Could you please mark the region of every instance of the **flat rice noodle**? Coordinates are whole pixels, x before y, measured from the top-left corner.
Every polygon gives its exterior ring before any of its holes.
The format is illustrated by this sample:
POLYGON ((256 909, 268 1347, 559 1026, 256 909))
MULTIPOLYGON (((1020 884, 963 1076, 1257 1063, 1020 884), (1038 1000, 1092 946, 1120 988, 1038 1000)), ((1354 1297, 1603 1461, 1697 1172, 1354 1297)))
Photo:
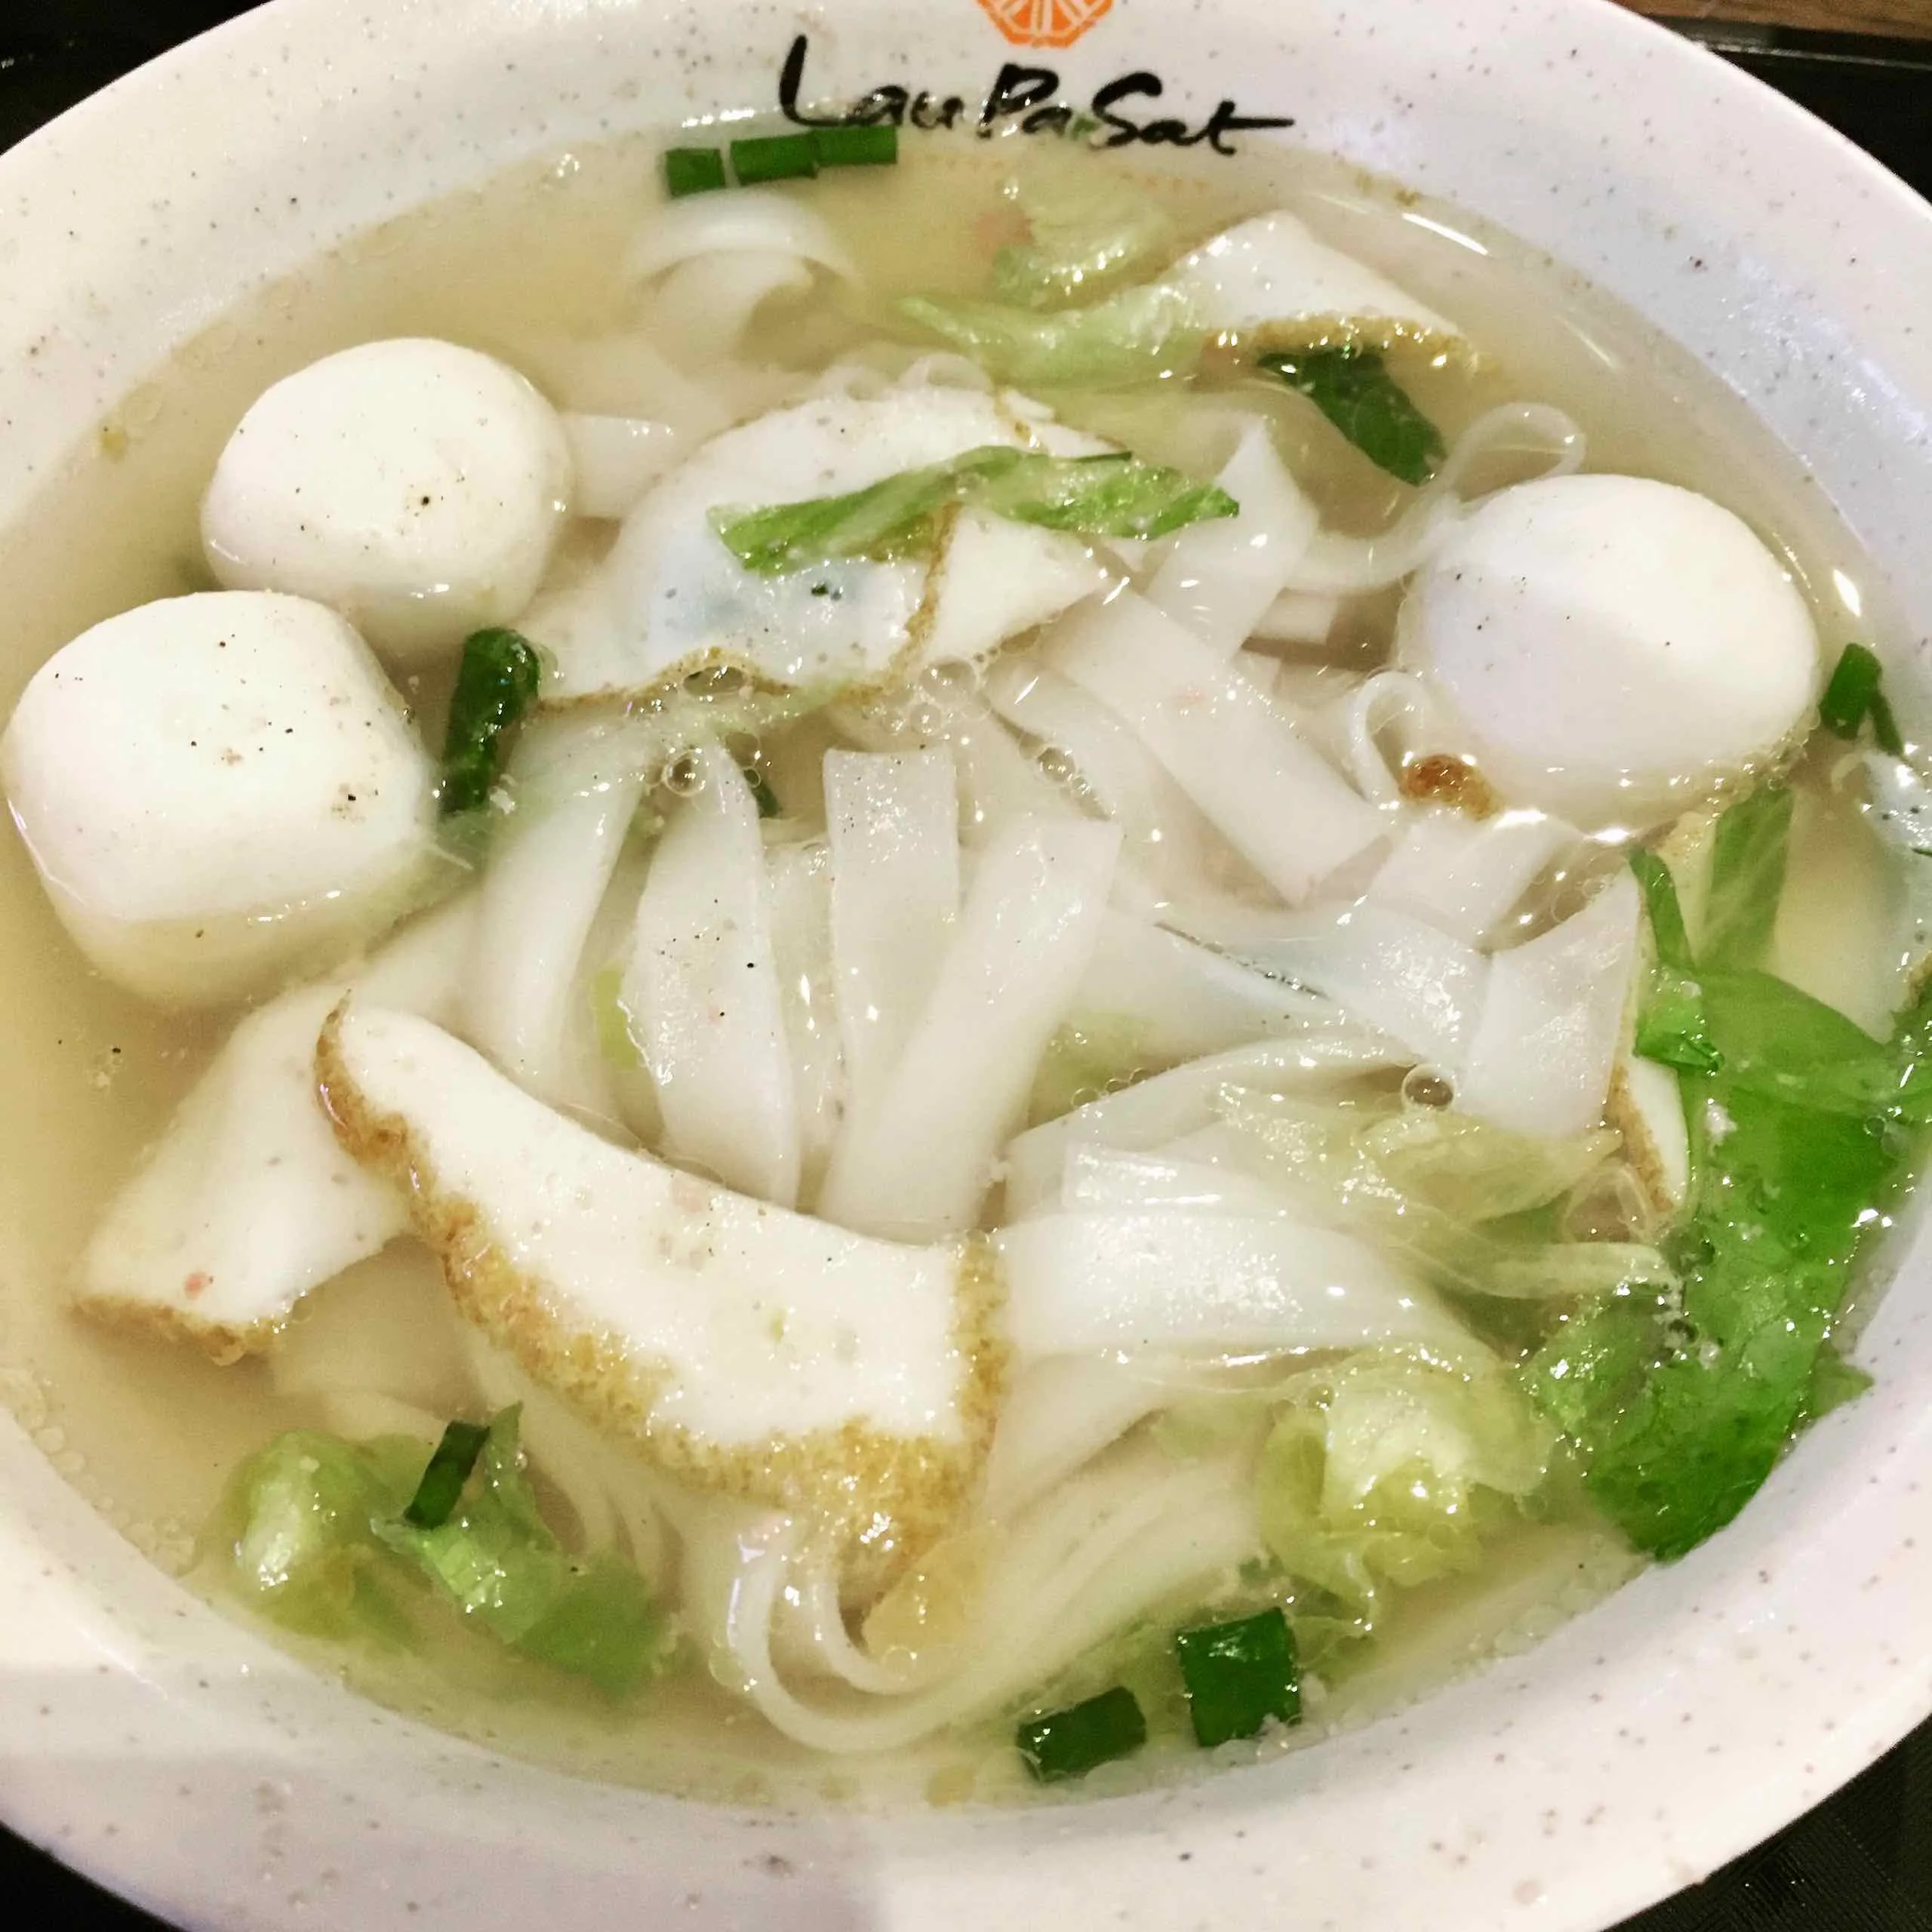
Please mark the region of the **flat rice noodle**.
POLYGON ((1600 1122, 1622 1036, 1637 963, 1640 894, 1628 870, 1618 872, 1581 911, 1537 938, 1494 955, 1466 1060, 1456 1081, 1457 1108, 1478 1118, 1524 1134, 1559 1137, 1582 1134, 1600 1122))
POLYGON ((653 335, 685 368, 700 373, 728 365, 741 353, 745 337, 759 308, 774 297, 798 297, 810 291, 814 280, 811 263, 796 255, 776 249, 746 249, 712 253, 691 258, 666 272, 649 298, 648 318, 653 335))
POLYGON ((983 854, 937 980, 889 1081, 873 1105, 849 1112, 824 1187, 820 1211, 846 1226, 907 1239, 927 1239, 972 1227, 993 1175, 997 1152, 1020 1117, 1042 1054, 1068 1011, 1096 946, 1119 849, 1118 832, 1088 821, 1017 820, 983 854))
POLYGON ((594 1053, 586 1054, 580 969, 589 936, 645 789, 644 775, 631 768, 618 743, 568 719, 542 731, 526 731, 511 761, 515 809, 498 829, 483 883, 474 949, 467 973, 462 1032, 520 1085, 555 1105, 608 1115, 611 1104, 594 1053))
POLYGON ((837 1134, 844 1104, 845 1072, 837 1008, 831 934, 831 859, 825 842, 815 841, 771 848, 767 855, 774 958, 780 984, 797 1106, 801 1166, 801 1198, 811 1199, 821 1180, 837 1134))
POLYGON ((1171 1063, 1212 1054, 1269 1035, 1292 1034, 1331 1023, 1337 1016, 1332 1003, 1253 970, 1206 946, 1131 914, 1109 911, 1091 963, 1074 1000, 1075 1024, 1084 1019, 1124 1023, 1139 1050, 1152 1060, 1171 1063))
POLYGON ((1344 864, 1372 848, 1385 834, 1384 820, 1295 731, 1283 714, 1211 649, 1135 593, 1125 591, 1102 605, 1081 609, 1056 628, 1042 657, 1128 723, 1220 832, 1291 905, 1300 903, 1344 864))
POLYGON ((1030 1364, 1015 1378, 1004 1404, 988 1459, 980 1513, 992 1523, 1007 1522, 1124 1434, 1127 1429, 1171 1400, 1171 1391, 1156 1381, 1137 1376, 1116 1361, 1099 1356, 1050 1357, 1030 1364))
POLYGON ((1318 526, 1318 513, 1281 462, 1266 422, 1251 421, 1216 481, 1240 506, 1238 516, 1195 525, 1175 536, 1143 593, 1149 602, 1180 623, 1219 656, 1231 658, 1275 602, 1318 526))
MULTIPOLYGON (((1293 1197, 1259 1173, 1236 1165, 1193 1156, 1200 1136, 1184 1136, 1168 1149, 1146 1152, 1117 1149, 1078 1141, 1067 1147, 1060 1191, 1060 1206, 1070 1211, 1130 1213, 1157 1209, 1260 1215, 1297 1215, 1299 1206, 1293 1197)), ((1209 1128, 1201 1133, 1212 1136, 1230 1131, 1209 1128)), ((1212 1152, 1215 1142, 1202 1144, 1202 1152, 1212 1152)))
POLYGON ((857 278, 853 259, 823 215, 779 189, 754 187, 715 196, 681 199, 655 209, 626 252, 623 265, 626 278, 635 284, 648 281, 685 262, 712 255, 744 252, 781 254, 814 265, 844 279, 857 278))
POLYGON ((1020 1359, 1106 1352, 1224 1356, 1398 1345, 1460 1354, 1471 1339, 1423 1284, 1365 1241, 1275 1214, 1258 1216, 1175 1208, 1135 1211, 1066 1211, 1038 1215, 1001 1230, 992 1239, 1006 1278, 1008 1333, 1020 1359))
POLYGON ((918 638, 916 663, 976 663, 1006 641, 1046 622, 1118 579, 1103 568, 1089 546, 1075 537, 968 509, 954 518, 930 595, 929 617, 918 638))
POLYGON ((1034 657, 1009 654, 992 666, 984 684, 987 700, 1001 718, 1033 740, 1071 761, 1086 795, 1106 817, 1122 829, 1124 855, 1153 882, 1157 901, 1185 891, 1237 865, 1246 878, 1260 884, 1129 725, 1080 686, 1034 657))
POLYGON ((1324 645, 1333 629, 1343 601, 1340 595, 1284 589, 1251 626, 1251 635, 1255 641, 1271 644, 1324 645))
POLYGON ((651 484, 683 455, 686 442, 669 423, 645 417, 571 411, 561 418, 571 453, 574 481, 571 507, 577 515, 594 519, 621 519, 634 506, 651 484))
POLYGON ((773 945, 771 898, 756 804, 738 765, 721 746, 696 751, 702 787, 683 801, 660 840, 637 909, 632 952, 622 989, 637 1040, 657 1087, 668 1152, 673 1158, 698 1165, 737 1191, 788 1208, 796 1201, 802 1168, 798 1104, 773 945))
POLYGON ((521 366, 560 410, 574 414, 644 419, 662 423, 688 445, 722 432, 736 419, 737 400, 721 385, 698 379, 678 369, 655 343, 642 333, 629 332, 587 337, 549 337, 525 345, 520 358, 521 366))
POLYGON ((1336 912, 1326 908, 1287 912, 1228 909, 1189 921, 1195 934, 1266 973, 1324 995, 1355 1020, 1402 1043, 1418 1059, 1444 1071, 1460 1067, 1470 1044, 1490 971, 1489 962, 1473 948, 1409 914, 1364 900, 1336 912))
POLYGON ((469 1397, 460 1323, 432 1256, 412 1243, 391 1246, 328 1280, 304 1299, 269 1354, 269 1374, 277 1395, 292 1398, 369 1392, 446 1416, 462 1412, 469 1397))
POLYGON ((958 782, 952 756, 942 749, 896 755, 829 750, 824 759, 824 782, 830 864, 831 939, 838 1023, 852 1105, 860 1109, 877 1101, 931 992, 960 912, 958 782))
POLYGON ((1365 891, 1368 901, 1419 918, 1465 944, 1481 947, 1494 941, 1532 882, 1580 838, 1572 826, 1537 812, 1512 811, 1479 820, 1449 808, 1432 808, 1417 812, 1365 891))
POLYGON ((1330 1092, 1361 1075, 1411 1063, 1411 1056, 1389 1038, 1360 1027, 1336 1023, 1197 1060, 1088 1104, 1017 1136, 1006 1149, 1006 1214, 1010 1220, 1035 1211, 1057 1197, 1069 1148, 1080 1143, 1134 1151, 1157 1148, 1217 1121, 1217 1097, 1230 1087, 1278 1093, 1330 1092))

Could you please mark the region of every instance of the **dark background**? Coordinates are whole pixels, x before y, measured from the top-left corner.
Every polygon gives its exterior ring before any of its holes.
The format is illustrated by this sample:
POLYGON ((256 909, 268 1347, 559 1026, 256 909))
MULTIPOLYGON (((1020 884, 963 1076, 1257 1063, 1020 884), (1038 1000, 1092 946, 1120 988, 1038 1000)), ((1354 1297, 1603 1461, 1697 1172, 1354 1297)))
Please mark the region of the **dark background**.
MULTIPOLYGON (((1932 1932, 1932 1724, 1929 1724, 1823 1806, 1702 1884, 1630 1922, 1622 1932, 1932 1932)), ((1680 20, 1672 23, 1833 123, 1920 190, 1932 195, 1932 42, 1680 20)), ((232 0, 0 0, 0 148, 165 48, 245 9, 232 0)), ((160 1922, 117 1902, 0 1829, 0 1925, 25 1932, 165 1932, 160 1922)), ((326 1926, 318 1932, 354 1932, 354 1927, 326 1926)))

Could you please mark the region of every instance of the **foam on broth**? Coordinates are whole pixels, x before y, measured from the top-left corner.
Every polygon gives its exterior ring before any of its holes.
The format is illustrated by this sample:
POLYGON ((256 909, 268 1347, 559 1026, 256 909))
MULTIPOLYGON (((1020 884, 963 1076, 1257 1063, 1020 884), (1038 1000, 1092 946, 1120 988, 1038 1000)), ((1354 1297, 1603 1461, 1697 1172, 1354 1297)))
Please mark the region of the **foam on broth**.
MULTIPOLYGON (((91 623, 149 599, 206 586, 196 527, 198 496, 234 423, 266 384, 331 349, 387 335, 447 336, 534 368, 546 340, 613 330, 625 321, 624 251, 655 201, 658 140, 636 137, 514 171, 485 189, 403 217, 260 295, 190 343, 126 399, 0 543, 11 623, 0 685, 1 715, 44 659, 91 623)), ((74 1320, 59 1291, 98 1211, 225 1033, 226 1020, 162 1016, 88 973, 58 927, 18 840, 0 840, 0 1078, 10 1157, 0 1171, 0 1392, 60 1469, 143 1548, 179 1571, 229 1470, 270 1435, 318 1417, 275 1392, 262 1363, 218 1368, 194 1352, 74 1320)), ((1793 561, 1828 646, 1890 628, 1862 557, 1798 466, 1713 377, 1571 277, 1459 214, 1307 158, 1287 166, 1177 156, 1157 172, 1134 167, 1189 239, 1285 201, 1324 234, 1462 321, 1487 358, 1477 378, 1426 373, 1411 388, 1448 435, 1491 404, 1523 395, 1559 405, 1587 432, 1592 467, 1651 475, 1704 491, 1741 513, 1793 561)), ((1020 1783, 1005 1734, 946 1742, 891 1765, 831 1765, 777 1737, 744 1706, 688 1672, 623 1719, 534 1672, 457 1642, 434 1672, 403 1657, 352 1666, 358 1687, 440 1724, 595 1775, 718 1795, 999 1797, 1020 1783)), ((1621 1580, 1632 1561, 1606 1534, 1585 1525, 1525 1526, 1478 1575, 1409 1593, 1361 1678, 1331 1694, 1330 1715, 1371 1712, 1543 1627, 1621 1580)), ((900 167, 831 175, 798 189, 838 226, 875 294, 977 291, 1010 144, 909 138, 900 167)), ((1865 960, 1885 880, 1869 831, 1812 792, 1803 805, 1778 949, 1788 977, 1819 992, 1869 971, 1884 986, 1896 961, 1865 960)), ((424 1351, 425 1401, 461 1399, 460 1376, 437 1339, 441 1289, 427 1257, 406 1242, 327 1292, 366 1296, 424 1351)), ((1401 492, 1284 393, 1277 413, 1290 463, 1344 528, 1373 528, 1401 492)), ((1186 462, 1157 406, 1089 398, 1066 413, 1132 440, 1144 454, 1186 462)), ((860 325, 826 312, 785 345, 835 352, 860 325)), ((318 1668, 344 1669, 340 1653, 315 1651, 318 1668)), ((415 693, 433 730, 437 693, 415 693)), ((1146 1767, 1098 1774, 1088 1791, 1146 1767)))

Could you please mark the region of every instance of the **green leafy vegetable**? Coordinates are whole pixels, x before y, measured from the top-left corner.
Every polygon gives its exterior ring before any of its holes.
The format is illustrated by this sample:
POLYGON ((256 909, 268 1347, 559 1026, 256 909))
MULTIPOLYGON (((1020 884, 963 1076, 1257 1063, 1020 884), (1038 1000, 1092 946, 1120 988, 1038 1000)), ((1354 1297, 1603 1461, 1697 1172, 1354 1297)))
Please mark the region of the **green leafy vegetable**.
POLYGON ((1103 285, 1153 265, 1172 251, 1172 225, 1156 202, 1130 179, 1088 155, 1035 148, 1013 183, 1013 198, 1027 223, 1027 242, 998 251, 993 263, 994 288, 1001 300, 1036 309, 1099 294, 1103 285))
POLYGON ((1493 1371, 1466 1377, 1419 1359, 1364 1352, 1297 1380, 1269 1436, 1260 1462, 1258 1496, 1263 1540, 1292 1577, 1327 1591, 1372 1626, 1388 1586, 1407 1587, 1475 1566, 1486 1536, 1515 1515, 1518 1503, 1540 1488, 1549 1469, 1555 1433, 1508 1377, 1493 1371))
POLYGON ((1130 1755, 1146 1743, 1146 1723, 1138 1700, 1127 1687, 1118 1686, 1079 1704, 1021 1723, 1016 1731, 1017 1745, 1033 1777, 1040 1783, 1055 1782, 1084 1774, 1101 1764, 1130 1755))
POLYGON ((1863 645, 1854 643, 1845 646, 1820 703, 1820 720, 1826 728, 1841 738, 1855 739, 1868 718, 1872 724, 1874 737, 1880 748, 1895 759, 1904 757, 1904 746, 1894 712, 1882 686, 1882 667, 1875 654, 1863 645))
POLYGON ((1784 880, 1793 807, 1792 794, 1784 786, 1770 784, 1731 806, 1721 817, 1715 829, 1700 962, 1707 968, 1757 966, 1768 949, 1784 880))
POLYGON ((909 297, 898 303, 900 314, 971 357, 1001 380, 1027 388, 1123 386, 1192 370, 1201 357, 1207 334, 1194 319, 1192 300, 1183 291, 1158 282, 1124 289, 1102 301, 1051 314, 998 303, 909 297))
POLYGON ((586 1678, 613 1696, 625 1696, 667 1664, 673 1633, 634 1568, 608 1551, 574 1560, 543 1523, 519 1455, 517 1410, 511 1408, 481 1432, 453 1424, 425 1470, 422 1444, 402 1437, 355 1444, 318 1431, 293 1431, 280 1436, 238 1469, 214 1528, 232 1580, 263 1612, 291 1628, 333 1638, 374 1635, 398 1641, 412 1633, 392 1589, 431 1581, 470 1620, 527 1657, 586 1678))
POLYGON ((494 628, 476 632, 466 638, 446 725, 438 804, 445 817, 480 809, 487 803, 508 752, 515 727, 538 694, 542 666, 534 646, 514 629, 494 628))
POLYGON ((1201 520, 1233 515, 1238 506, 1223 491, 1122 453, 1063 459, 1000 445, 986 445, 944 463, 897 475, 852 493, 748 511, 718 509, 711 512, 712 528, 747 568, 768 575, 808 570, 836 558, 895 558, 930 553, 939 539, 938 513, 952 505, 967 504, 1009 520, 1094 537, 1156 537, 1201 520))
POLYGON ((1241 1620, 1179 1632, 1174 1646, 1189 1700, 1190 1715, 1197 1741, 1203 1748, 1257 1735, 1270 1718, 1290 1724, 1300 1721, 1299 1669, 1294 1638, 1283 1612, 1277 1607, 1241 1620))
POLYGON ((1380 468, 1412 486, 1427 482, 1446 450, 1441 433, 1389 374, 1381 351, 1346 344, 1260 357, 1259 364, 1311 400, 1338 431, 1380 468))
POLYGON ((375 1532, 383 1543, 419 1566, 466 1616, 521 1653, 587 1678, 612 1696, 626 1696, 661 1669, 669 1654, 669 1629, 634 1569, 607 1552, 579 1564, 571 1558, 542 1520, 534 1494, 521 1465, 518 1410, 512 1406, 492 1421, 472 1481, 445 1521, 426 1529, 401 1519, 377 1522, 375 1532))
POLYGON ((488 1426, 452 1420, 448 1423, 411 1500, 402 1513, 406 1521, 421 1529, 436 1528, 445 1522, 455 1507, 489 1435, 488 1426))
POLYGON ((225 1553, 231 1577, 256 1608, 290 1629, 326 1637, 393 1634, 398 1614, 380 1589, 384 1553, 372 1524, 404 1508, 414 1491, 422 1465, 421 1444, 398 1436, 355 1445, 321 1432, 297 1429, 279 1436, 239 1466, 211 1528, 211 1540, 225 1553))
POLYGON ((719 149, 685 147, 667 149, 663 158, 666 191, 671 198, 678 198, 697 193, 722 189, 727 185, 724 155, 719 149))
POLYGON ((1638 848, 1630 853, 1630 863, 1644 897, 1656 954, 1649 985, 1638 1011, 1633 1042, 1634 1051, 1641 1057, 1693 1072, 1715 1072, 1722 1063, 1712 1035, 1674 880, 1667 865, 1657 854, 1638 848))

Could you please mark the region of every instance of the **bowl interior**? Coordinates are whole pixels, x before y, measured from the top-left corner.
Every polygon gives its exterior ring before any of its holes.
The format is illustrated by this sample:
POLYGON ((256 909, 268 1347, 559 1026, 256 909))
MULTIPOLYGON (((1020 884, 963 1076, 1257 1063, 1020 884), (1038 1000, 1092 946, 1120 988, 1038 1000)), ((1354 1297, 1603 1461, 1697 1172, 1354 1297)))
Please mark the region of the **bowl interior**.
MULTIPOLYGON (((0 1666, 0 1813, 155 1909, 195 1924, 504 1928, 549 1921, 816 1926, 1225 1923, 1265 1909, 1295 1924, 1601 1926, 1702 1873, 1829 1791, 1932 1708, 1932 1641, 1917 1610, 1932 1587, 1932 1512, 1915 1476, 1932 1432, 1931 1251, 1900 1235, 1897 1281, 1860 1348, 1878 1389, 1817 1429, 1737 1526, 1677 1567, 1651 1573, 1543 1644, 1398 1716, 1252 1772, 1076 1808, 876 1817, 740 1813, 577 1783, 420 1730, 309 1675, 185 1595, 78 1501, 20 1427, 0 1422, 0 1592, 14 1607, 0 1666)), ((341 0, 281 0, 116 86, 0 161, 0 417, 8 426, 0 525, 17 515, 67 451, 174 348, 257 287, 403 209, 485 180, 511 162, 617 132, 778 104, 795 60, 805 100, 894 87, 965 103, 958 125, 918 138, 969 141, 987 102, 1087 101, 1129 75, 1135 118, 1330 152, 1474 210, 1638 309, 1724 378, 1801 457, 1887 580, 1900 638, 1932 633, 1932 469, 1924 462, 1932 337, 1912 325, 1932 288, 1932 212, 1829 132, 1716 61, 1595 0, 1510 3, 1118 0, 1065 46, 1017 45, 980 0, 846 0, 832 13, 724 0, 703 9, 619 0, 418 0, 399 11, 341 0)))

